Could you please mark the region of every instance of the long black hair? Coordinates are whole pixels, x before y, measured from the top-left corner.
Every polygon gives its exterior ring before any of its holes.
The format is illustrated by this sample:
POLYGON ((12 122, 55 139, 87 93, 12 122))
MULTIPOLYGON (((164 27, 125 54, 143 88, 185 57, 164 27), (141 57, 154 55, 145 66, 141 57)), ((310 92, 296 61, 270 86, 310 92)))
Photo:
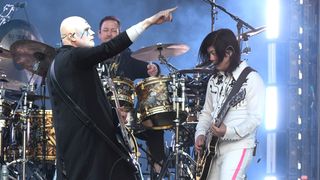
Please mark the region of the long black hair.
POLYGON ((221 63, 226 53, 231 53, 230 56, 230 64, 227 70, 225 71, 230 73, 236 69, 239 65, 241 61, 240 60, 240 47, 236 37, 234 33, 229 29, 220 29, 209 33, 203 40, 199 49, 198 55, 201 63, 204 63, 208 61, 210 56, 209 52, 207 51, 208 47, 212 46, 215 50, 216 54, 218 58, 218 62, 217 64, 221 63))

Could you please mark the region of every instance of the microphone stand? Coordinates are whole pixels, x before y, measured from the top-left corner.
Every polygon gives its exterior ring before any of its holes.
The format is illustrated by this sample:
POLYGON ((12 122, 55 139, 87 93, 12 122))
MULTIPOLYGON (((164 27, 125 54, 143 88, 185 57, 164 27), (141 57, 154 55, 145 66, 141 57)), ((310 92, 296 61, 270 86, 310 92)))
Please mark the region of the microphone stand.
POLYGON ((214 2, 210 0, 207 0, 207 2, 213 6, 217 7, 218 8, 227 14, 233 19, 237 22, 237 26, 238 40, 240 43, 240 39, 241 29, 244 27, 251 30, 255 30, 255 28, 244 21, 238 17, 234 15, 229 12, 224 8, 222 6, 218 5, 214 2))
MULTIPOLYGON (((211 31, 214 31, 215 15, 217 14, 217 12, 215 7, 212 3, 211 5, 211 31)), ((215 0, 212 0, 212 2, 215 2, 215 0)))

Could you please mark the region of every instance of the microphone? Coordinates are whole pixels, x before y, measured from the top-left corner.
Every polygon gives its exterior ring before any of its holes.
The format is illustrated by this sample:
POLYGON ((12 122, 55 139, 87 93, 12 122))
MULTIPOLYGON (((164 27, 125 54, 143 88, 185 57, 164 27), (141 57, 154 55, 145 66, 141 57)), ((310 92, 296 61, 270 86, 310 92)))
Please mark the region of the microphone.
POLYGON ((245 47, 242 51, 243 54, 247 54, 251 53, 251 48, 249 47, 245 47))
POLYGON ((14 7, 19 8, 25 8, 27 4, 26 2, 18 2, 14 4, 14 7))

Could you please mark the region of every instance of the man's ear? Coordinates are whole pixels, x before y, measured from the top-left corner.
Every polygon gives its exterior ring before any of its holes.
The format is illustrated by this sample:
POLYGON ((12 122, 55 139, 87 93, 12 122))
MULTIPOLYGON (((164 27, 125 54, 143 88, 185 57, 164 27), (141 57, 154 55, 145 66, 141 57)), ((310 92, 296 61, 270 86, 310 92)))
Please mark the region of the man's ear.
POLYGON ((231 56, 232 56, 233 52, 232 50, 226 50, 226 55, 231 56))
POLYGON ((231 56, 232 56, 232 55, 234 51, 234 49, 231 45, 227 47, 225 51, 226 53, 226 55, 231 56))

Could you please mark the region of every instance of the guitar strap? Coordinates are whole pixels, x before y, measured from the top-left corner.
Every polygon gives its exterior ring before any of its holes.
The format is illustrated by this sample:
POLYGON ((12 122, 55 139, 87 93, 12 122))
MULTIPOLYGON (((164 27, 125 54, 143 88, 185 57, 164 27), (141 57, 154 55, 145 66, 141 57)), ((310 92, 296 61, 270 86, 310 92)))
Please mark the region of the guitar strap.
POLYGON ((54 60, 51 65, 50 72, 50 79, 53 85, 57 91, 59 95, 64 102, 70 109, 73 113, 83 124, 94 132, 98 134, 106 143, 110 145, 113 150, 120 155, 120 157, 124 159, 125 161, 130 162, 130 157, 124 153, 122 151, 96 124, 81 108, 62 88, 56 78, 54 68, 54 60))
MULTIPOLYGON (((255 70, 248 66, 248 67, 245 68, 241 73, 239 77, 233 86, 232 89, 227 98, 224 102, 220 111, 219 112, 217 117, 220 117, 221 113, 226 107, 230 100, 235 94, 239 92, 239 91, 242 86, 242 85, 245 81, 247 76, 250 72, 255 71, 255 70)), ((219 124, 218 126, 219 128, 221 124, 219 124)), ((223 116, 222 118, 224 118, 223 116)))

